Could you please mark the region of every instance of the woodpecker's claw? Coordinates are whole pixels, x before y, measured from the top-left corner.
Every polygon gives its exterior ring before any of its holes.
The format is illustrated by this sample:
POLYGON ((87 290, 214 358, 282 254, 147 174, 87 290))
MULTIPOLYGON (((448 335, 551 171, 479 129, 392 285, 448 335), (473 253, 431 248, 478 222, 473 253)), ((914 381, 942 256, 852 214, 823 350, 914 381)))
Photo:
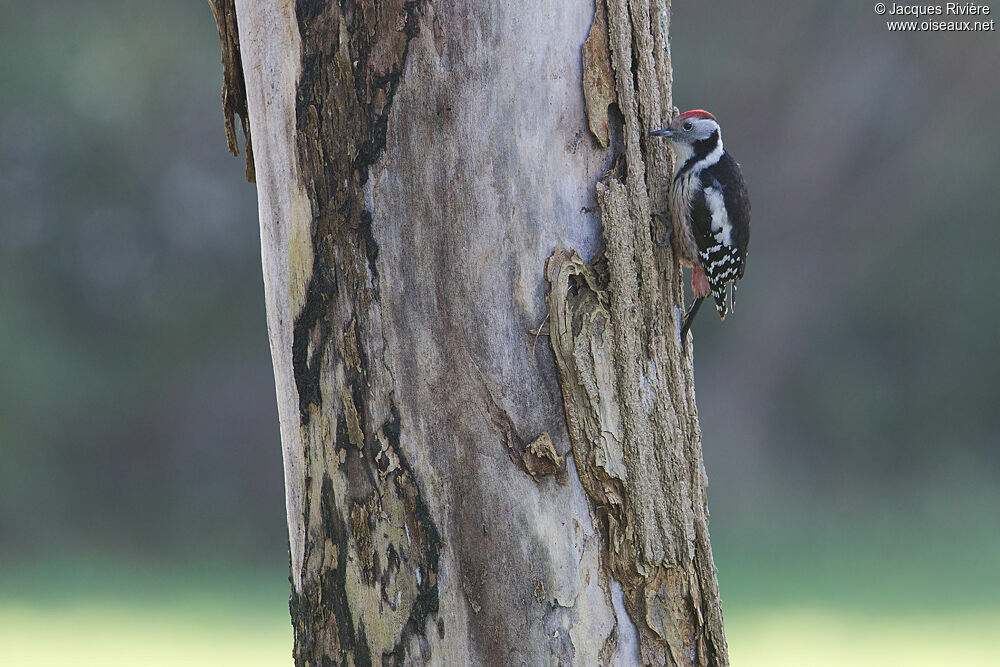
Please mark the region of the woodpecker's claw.
POLYGON ((688 330, 689 330, 693 320, 699 309, 705 297, 695 299, 691 307, 687 312, 684 317, 681 330, 680 337, 682 352, 686 351, 686 339, 688 330))
MULTIPOLYGON (((670 244, 673 233, 673 229, 671 224, 667 224, 666 227, 666 240, 663 242, 656 242, 657 247, 665 247, 670 244)), ((667 223, 671 223, 669 212, 660 212, 658 213, 652 213, 651 216, 655 221, 658 218, 666 218, 667 223)))

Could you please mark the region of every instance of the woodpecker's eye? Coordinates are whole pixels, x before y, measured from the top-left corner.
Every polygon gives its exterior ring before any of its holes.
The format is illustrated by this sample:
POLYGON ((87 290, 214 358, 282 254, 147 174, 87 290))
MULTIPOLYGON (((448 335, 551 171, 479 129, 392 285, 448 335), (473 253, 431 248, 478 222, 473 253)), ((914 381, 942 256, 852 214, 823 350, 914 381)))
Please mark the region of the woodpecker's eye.
POLYGON ((690 121, 683 123, 683 129, 689 131, 691 130, 693 126, 691 122, 690 121))

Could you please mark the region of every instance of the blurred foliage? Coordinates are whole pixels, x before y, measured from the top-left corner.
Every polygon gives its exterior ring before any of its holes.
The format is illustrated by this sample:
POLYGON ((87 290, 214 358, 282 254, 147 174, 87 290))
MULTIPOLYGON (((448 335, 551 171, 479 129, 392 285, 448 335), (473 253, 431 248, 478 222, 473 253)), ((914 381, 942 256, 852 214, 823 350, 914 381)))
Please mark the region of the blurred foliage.
POLYGON ((870 5, 813 1, 791 5, 715 2, 710 6, 675 2, 672 27, 676 104, 713 109, 723 126, 726 145, 742 164, 754 203, 749 265, 735 315, 722 326, 708 318, 698 322, 697 372, 700 410, 713 497, 727 498, 729 489, 745 487, 748 472, 799 476, 807 493, 838 503, 846 494, 863 493, 879 497, 991 481, 1000 470, 1000 340, 1000 302, 990 291, 1000 283, 1000 261, 997 257, 1000 213, 1000 126, 988 120, 1000 103, 1000 46, 994 33, 889 33, 870 5))
MULTIPOLYGON (((1000 127, 992 120, 1000 103, 1000 49, 994 33, 888 33, 869 4, 811 0, 797 4, 674 1, 672 29, 676 104, 711 109, 722 121, 727 146, 743 165, 755 207, 750 259, 735 312, 722 326, 706 313, 696 322, 698 395, 713 514, 713 535, 729 631, 737 664, 779 664, 765 642, 795 640, 828 656, 866 626, 880 657, 879 638, 920 647, 971 647, 987 633, 967 612, 996 608, 1000 585, 1000 492, 995 481, 1000 468, 1000 301, 991 292, 999 283, 1000 127)), ((0 30, 0 496, 0 626, 25 637, 45 599, 10 582, 49 580, 24 568, 37 555, 69 562, 51 584, 61 597, 89 598, 97 611, 59 610, 66 629, 95 618, 77 636, 96 636, 142 610, 152 621, 123 634, 175 633, 202 647, 184 606, 200 588, 217 599, 216 622, 258 604, 269 621, 245 621, 259 645, 213 626, 217 642, 263 647, 271 621, 287 656, 284 592, 226 601, 255 577, 227 579, 212 573, 260 567, 277 589, 288 590, 281 461, 263 305, 254 188, 242 180, 243 165, 226 153, 220 99, 221 70, 215 26, 203 0, 7 3, 0 30), (164 563, 193 568, 154 583, 164 563), (90 559, 115 561, 110 576, 87 568, 90 559), (121 572, 124 562, 141 563, 139 576, 121 572)), ((826 664, 863 664, 833 657, 826 664)))
POLYGON ((0 534, 6 556, 66 548, 109 548, 139 553, 177 552, 202 558, 206 551, 285 564, 281 463, 263 307, 254 191, 225 149, 221 115, 218 40, 208 7, 192 2, 94 2, 18 3, 0 23, 0 315, 0 534))

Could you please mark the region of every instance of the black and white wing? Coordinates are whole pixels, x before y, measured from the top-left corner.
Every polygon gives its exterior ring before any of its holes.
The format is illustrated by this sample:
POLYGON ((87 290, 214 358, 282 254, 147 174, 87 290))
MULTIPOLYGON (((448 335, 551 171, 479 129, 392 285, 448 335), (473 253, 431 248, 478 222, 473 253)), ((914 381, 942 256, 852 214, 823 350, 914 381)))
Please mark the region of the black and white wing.
POLYGON ((750 201, 739 165, 725 152, 717 163, 703 170, 700 175, 702 187, 692 201, 692 231, 698 246, 700 263, 706 274, 720 318, 724 319, 727 313, 727 285, 742 278, 744 272, 749 239, 750 201))

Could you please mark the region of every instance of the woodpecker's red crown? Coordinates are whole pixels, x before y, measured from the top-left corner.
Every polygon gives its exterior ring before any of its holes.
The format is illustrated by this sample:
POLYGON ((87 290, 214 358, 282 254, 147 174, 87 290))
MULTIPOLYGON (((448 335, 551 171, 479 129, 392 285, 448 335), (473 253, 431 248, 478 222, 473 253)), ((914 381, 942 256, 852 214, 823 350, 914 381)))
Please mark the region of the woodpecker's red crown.
POLYGON ((713 114, 703 109, 697 109, 693 110, 690 110, 679 115, 677 118, 682 119, 696 118, 705 119, 716 120, 713 114))

